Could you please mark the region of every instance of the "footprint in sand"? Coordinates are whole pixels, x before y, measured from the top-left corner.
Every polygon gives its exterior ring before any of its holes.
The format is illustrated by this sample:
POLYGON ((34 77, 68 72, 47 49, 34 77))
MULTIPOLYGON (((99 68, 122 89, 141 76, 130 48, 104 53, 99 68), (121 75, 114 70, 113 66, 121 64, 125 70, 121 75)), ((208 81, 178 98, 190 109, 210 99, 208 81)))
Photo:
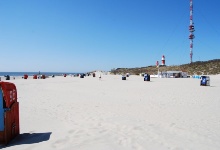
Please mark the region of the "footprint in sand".
POLYGON ((65 145, 69 140, 69 138, 67 137, 63 138, 65 139, 60 139, 55 141, 52 145, 53 148, 58 148, 59 146, 59 148, 65 145))

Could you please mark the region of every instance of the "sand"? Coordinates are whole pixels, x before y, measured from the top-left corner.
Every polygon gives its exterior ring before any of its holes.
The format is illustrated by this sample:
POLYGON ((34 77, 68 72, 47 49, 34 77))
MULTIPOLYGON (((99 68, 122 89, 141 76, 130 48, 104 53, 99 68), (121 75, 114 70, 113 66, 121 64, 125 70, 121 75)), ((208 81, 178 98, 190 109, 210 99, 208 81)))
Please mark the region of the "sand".
POLYGON ((151 78, 150 82, 144 81, 142 76, 130 76, 125 80, 121 80, 121 76, 117 75, 103 75, 100 81, 97 74, 95 78, 91 76, 83 78, 67 76, 66 78, 61 76, 53 78, 41 79, 36 80, 29 78, 25 80, 21 78, 9 81, 16 84, 20 108, 20 135, 15 138, 7 147, 2 146, 1 148, 9 150, 55 150, 53 149, 72 150, 220 150, 220 75, 216 75, 210 76, 211 80, 211 86, 200 86, 200 80, 189 78, 151 78))

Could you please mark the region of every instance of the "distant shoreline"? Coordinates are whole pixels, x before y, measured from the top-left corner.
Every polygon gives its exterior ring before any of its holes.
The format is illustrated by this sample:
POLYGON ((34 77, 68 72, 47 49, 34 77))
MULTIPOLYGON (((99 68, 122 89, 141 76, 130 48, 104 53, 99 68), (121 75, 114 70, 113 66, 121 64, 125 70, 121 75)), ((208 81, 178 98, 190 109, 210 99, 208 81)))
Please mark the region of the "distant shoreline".
POLYGON ((4 76, 3 77, 6 75, 18 77, 16 76, 24 76, 24 74, 26 74, 30 76, 36 75, 40 75, 44 74, 45 75, 51 76, 52 75, 57 75, 55 76, 66 74, 80 74, 77 72, 40 72, 41 73, 39 74, 39 72, 4 72, 0 72, 0 76, 4 76))

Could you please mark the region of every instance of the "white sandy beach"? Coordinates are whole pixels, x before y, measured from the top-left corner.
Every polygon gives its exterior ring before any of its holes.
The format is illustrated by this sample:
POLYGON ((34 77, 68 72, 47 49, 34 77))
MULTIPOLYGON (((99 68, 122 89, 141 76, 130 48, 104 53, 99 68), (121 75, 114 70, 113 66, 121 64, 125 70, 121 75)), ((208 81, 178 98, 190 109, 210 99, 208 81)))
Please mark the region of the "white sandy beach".
POLYGON ((98 74, 95 78, 91 76, 83 78, 67 76, 66 78, 61 76, 53 78, 41 79, 34 80, 30 77, 26 80, 22 78, 8 81, 16 84, 17 90, 20 113, 20 135, 16 138, 6 147, 2 146, 3 149, 12 150, 52 150, 56 149, 61 150, 220 150, 220 75, 211 75, 211 86, 200 86, 200 80, 189 78, 151 78, 150 82, 144 81, 142 76, 130 76, 125 81, 121 80, 121 76, 115 75, 102 75, 102 79, 98 80, 98 74))

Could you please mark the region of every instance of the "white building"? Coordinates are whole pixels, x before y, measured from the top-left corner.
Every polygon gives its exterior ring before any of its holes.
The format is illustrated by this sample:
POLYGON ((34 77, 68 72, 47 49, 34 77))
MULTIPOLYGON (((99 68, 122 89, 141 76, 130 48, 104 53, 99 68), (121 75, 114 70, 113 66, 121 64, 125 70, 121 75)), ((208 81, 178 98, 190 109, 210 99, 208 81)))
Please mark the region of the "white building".
POLYGON ((167 71, 165 72, 160 72, 158 75, 158 77, 163 78, 187 78, 188 76, 187 72, 177 71, 167 71))

